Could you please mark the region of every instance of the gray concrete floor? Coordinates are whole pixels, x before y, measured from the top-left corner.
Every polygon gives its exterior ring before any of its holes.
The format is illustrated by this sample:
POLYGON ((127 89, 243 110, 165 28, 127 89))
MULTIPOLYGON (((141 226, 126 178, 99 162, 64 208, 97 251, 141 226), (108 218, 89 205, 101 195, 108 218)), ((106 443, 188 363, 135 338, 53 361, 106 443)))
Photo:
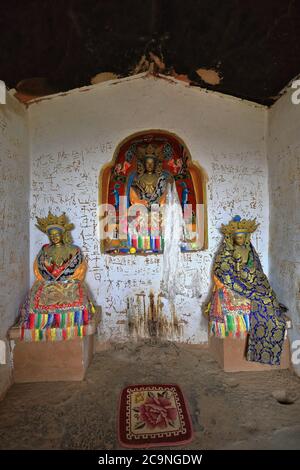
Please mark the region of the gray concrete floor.
POLYGON ((186 345, 144 342, 136 343, 115 344, 109 349, 96 354, 84 381, 79 383, 72 382, 24 384, 15 384, 0 404, 0 449, 120 449, 116 435, 117 409, 119 393, 125 385, 141 383, 177 383, 183 389, 191 411, 195 436, 192 443, 183 448, 188 449, 300 449, 300 379, 287 370, 262 372, 224 373, 210 355, 208 350, 186 345), (293 404, 285 405, 278 403, 271 393, 277 390, 286 390, 295 400, 293 404))

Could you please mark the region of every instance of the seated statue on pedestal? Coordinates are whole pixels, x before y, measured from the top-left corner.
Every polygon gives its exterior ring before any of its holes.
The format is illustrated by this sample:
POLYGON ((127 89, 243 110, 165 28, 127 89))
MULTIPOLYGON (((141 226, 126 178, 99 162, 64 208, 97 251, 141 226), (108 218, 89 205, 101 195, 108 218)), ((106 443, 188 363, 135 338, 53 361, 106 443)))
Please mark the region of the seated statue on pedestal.
MULTIPOLYGON (((162 170, 162 164, 156 154, 149 153, 145 153, 144 160, 139 160, 137 168, 137 174, 130 188, 130 204, 140 204, 144 205, 149 209, 151 208, 151 204, 164 204, 166 195, 167 183, 172 181, 170 175, 167 176, 162 170)), ((151 145, 147 147, 148 152, 154 152, 151 145)))
POLYGON ((250 237, 257 227, 256 220, 246 220, 236 216, 228 225, 222 225, 221 230, 225 237, 222 245, 215 259, 213 268, 214 278, 214 286, 212 296, 206 310, 209 321, 209 334, 225 339, 226 336, 241 337, 248 335, 247 360, 272 365, 280 365, 280 358, 285 337, 286 321, 276 297, 262 268, 258 255, 250 241, 250 237))
POLYGON ((21 329, 21 338, 29 341, 58 340, 84 336, 89 333, 89 322, 95 310, 86 286, 83 282, 87 267, 80 248, 71 243, 70 231, 75 227, 68 222, 66 215, 55 216, 49 212, 47 218, 37 218, 37 227, 44 233, 48 235, 50 243, 43 246, 39 252, 34 262, 34 272, 36 279, 30 291, 20 309, 20 316, 18 325, 21 329))

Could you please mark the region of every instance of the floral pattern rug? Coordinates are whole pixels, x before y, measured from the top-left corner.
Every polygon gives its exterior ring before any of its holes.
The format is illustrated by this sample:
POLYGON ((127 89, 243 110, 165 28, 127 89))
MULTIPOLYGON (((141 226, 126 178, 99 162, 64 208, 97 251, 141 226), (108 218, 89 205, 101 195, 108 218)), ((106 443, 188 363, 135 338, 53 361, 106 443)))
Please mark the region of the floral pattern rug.
POLYGON ((154 385, 135 385, 129 386, 123 389, 120 397, 118 430, 119 440, 122 446, 131 448, 180 445, 190 442, 193 436, 191 420, 185 399, 181 390, 178 385, 164 385, 156 384, 154 385))

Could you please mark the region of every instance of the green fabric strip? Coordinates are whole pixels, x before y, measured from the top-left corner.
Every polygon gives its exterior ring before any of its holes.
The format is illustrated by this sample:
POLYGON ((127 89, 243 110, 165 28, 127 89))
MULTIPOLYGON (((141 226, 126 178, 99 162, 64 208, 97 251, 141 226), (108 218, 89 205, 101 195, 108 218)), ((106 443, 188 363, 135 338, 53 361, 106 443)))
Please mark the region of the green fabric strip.
POLYGON ((227 324, 228 328, 227 328, 229 332, 234 332, 235 330, 235 324, 234 317, 231 315, 227 315, 227 324))

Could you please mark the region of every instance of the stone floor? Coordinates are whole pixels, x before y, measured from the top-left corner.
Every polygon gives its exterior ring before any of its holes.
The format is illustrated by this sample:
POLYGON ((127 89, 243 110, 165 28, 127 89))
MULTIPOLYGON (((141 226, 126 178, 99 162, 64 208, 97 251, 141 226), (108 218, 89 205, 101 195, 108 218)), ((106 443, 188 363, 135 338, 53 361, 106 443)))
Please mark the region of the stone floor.
POLYGON ((221 371, 206 349, 169 343, 158 344, 147 342, 142 344, 132 343, 112 345, 110 349, 97 353, 88 371, 85 381, 80 383, 73 382, 26 384, 14 385, 0 404, 0 449, 120 449, 116 436, 117 407, 120 390, 128 384, 141 383, 176 383, 181 386, 189 403, 195 434, 194 442, 184 448, 197 449, 282 449, 287 448, 300 449, 300 379, 287 370, 230 374, 221 371), (286 390, 293 404, 280 404, 271 393, 286 390))

